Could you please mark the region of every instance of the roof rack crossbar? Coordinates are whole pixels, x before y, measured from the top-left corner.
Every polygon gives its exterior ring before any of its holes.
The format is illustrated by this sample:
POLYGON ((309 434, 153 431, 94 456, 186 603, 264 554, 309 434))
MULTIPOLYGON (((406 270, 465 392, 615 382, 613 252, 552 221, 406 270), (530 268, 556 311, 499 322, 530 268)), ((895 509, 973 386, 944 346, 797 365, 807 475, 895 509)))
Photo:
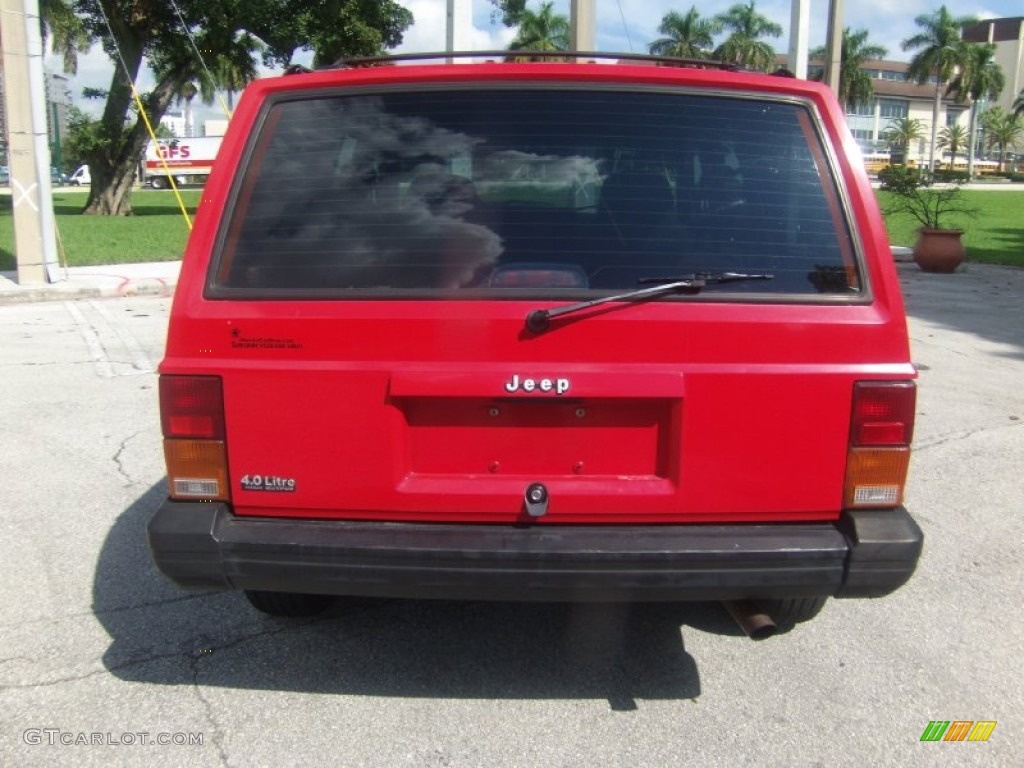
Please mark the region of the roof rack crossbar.
POLYGON ((495 58, 503 61, 512 58, 540 58, 550 63, 553 60, 616 60, 639 61, 672 66, 733 71, 740 70, 736 65, 715 60, 693 59, 632 53, 621 53, 581 51, 504 50, 451 51, 392 54, 364 57, 342 57, 332 64, 323 66, 317 69, 332 69, 362 67, 394 62, 445 59, 486 58, 495 58))

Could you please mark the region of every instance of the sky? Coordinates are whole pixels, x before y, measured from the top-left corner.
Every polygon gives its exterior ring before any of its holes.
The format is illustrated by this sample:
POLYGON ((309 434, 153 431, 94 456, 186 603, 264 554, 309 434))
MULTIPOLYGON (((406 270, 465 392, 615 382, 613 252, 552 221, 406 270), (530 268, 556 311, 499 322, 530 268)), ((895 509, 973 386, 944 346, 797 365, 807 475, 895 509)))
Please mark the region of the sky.
MULTIPOLYGON (((597 48, 602 51, 647 52, 647 45, 658 36, 657 28, 666 13, 673 10, 685 14, 696 0, 596 0, 597 28, 597 48)), ((908 60, 911 54, 902 51, 900 42, 919 31, 913 20, 917 15, 933 13, 938 7, 933 0, 847 0, 844 4, 844 26, 869 30, 869 43, 885 46, 891 60, 908 60)), ((446 0, 403 0, 402 4, 413 13, 415 20, 397 51, 407 52, 444 50, 446 0)), ((97 115, 103 106, 99 101, 82 101, 81 92, 84 87, 108 88, 112 69, 112 63, 97 45, 92 51, 80 57, 78 76, 69 76, 73 100, 80 107, 97 115)), ((473 26, 470 36, 473 50, 504 49, 513 36, 513 31, 491 21, 493 7, 488 0, 472 0, 473 26)), ((947 0, 945 6, 955 16, 973 15, 986 18, 1024 15, 1021 0, 947 0)), ((757 0, 757 10, 783 27, 784 36, 770 41, 779 53, 787 52, 791 9, 790 0, 757 0)), ((810 0, 810 48, 824 45, 828 10, 828 0, 810 0)), ((697 5, 703 17, 711 17, 726 10, 740 0, 705 0, 697 5)), ((200 108, 198 119, 222 117, 214 108, 200 108)), ((62 66, 58 57, 48 56, 46 62, 49 71, 59 72, 62 66)), ((570 0, 554 0, 555 10, 568 16, 570 0)), ((152 78, 147 73, 139 78, 138 88, 145 90, 152 86, 152 78)), ((540 0, 530 0, 529 7, 535 10, 540 6, 540 0)))

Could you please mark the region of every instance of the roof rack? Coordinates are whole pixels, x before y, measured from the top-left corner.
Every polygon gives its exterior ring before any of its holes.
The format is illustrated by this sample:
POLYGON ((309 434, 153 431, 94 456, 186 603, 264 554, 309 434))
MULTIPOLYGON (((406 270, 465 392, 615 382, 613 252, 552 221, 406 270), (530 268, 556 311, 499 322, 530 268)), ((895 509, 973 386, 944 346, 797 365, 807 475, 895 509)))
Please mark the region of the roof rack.
POLYGON ((711 60, 678 58, 674 57, 632 53, 620 53, 580 51, 491 50, 394 54, 366 57, 340 58, 332 64, 320 67, 316 69, 335 69, 364 67, 388 64, 395 62, 446 59, 491 58, 503 61, 512 58, 537 58, 550 62, 554 60, 568 61, 583 60, 620 60, 635 61, 670 66, 737 71, 741 68, 733 64, 711 60))

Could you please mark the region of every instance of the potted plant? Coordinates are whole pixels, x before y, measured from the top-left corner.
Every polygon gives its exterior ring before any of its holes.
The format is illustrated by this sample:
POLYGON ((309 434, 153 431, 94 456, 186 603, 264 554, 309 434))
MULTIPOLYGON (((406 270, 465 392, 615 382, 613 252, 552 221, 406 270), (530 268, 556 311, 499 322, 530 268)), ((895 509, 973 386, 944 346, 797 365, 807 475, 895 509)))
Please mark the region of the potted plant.
POLYGON ((891 165, 878 173, 882 188, 891 194, 889 202, 884 208, 885 215, 906 213, 919 222, 918 237, 913 249, 914 260, 923 271, 952 273, 963 261, 966 254, 961 239, 964 230, 949 225, 951 216, 969 216, 977 212, 963 201, 961 183, 955 181, 938 187, 934 186, 934 177, 929 171, 916 169, 901 165, 891 165))

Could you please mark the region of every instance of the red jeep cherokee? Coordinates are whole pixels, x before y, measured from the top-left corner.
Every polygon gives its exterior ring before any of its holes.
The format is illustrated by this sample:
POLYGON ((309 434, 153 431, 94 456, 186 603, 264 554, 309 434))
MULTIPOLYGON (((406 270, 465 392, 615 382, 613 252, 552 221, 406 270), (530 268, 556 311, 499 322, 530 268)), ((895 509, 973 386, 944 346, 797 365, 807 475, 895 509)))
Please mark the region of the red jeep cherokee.
POLYGON ((921 551, 922 533, 902 505, 914 421, 915 393, 902 300, 882 221, 838 103, 825 86, 791 78, 696 67, 561 62, 422 64, 346 67, 257 81, 245 92, 204 193, 176 292, 159 385, 170 495, 149 524, 149 543, 158 568, 184 588, 240 588, 259 610, 288 615, 319 610, 334 595, 521 600, 747 600, 786 622, 811 617, 827 597, 873 597, 889 593, 909 579, 921 551))

